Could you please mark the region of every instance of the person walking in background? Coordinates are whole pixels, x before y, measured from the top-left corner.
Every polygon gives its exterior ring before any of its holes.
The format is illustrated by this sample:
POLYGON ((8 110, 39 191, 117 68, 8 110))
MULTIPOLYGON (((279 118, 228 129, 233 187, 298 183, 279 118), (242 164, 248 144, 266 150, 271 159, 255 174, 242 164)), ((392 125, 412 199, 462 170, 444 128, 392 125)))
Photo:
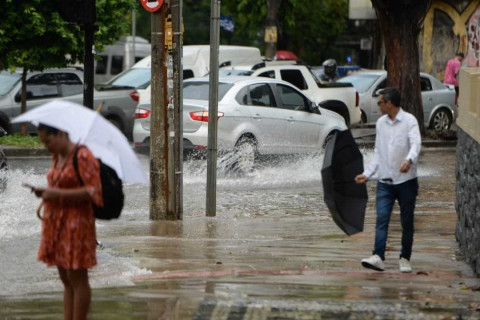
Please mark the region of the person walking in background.
POLYGON ((376 205, 377 213, 375 239, 373 255, 361 261, 364 267, 380 271, 385 271, 384 264, 389 222, 395 200, 399 202, 402 230, 401 251, 399 259, 399 267, 401 272, 412 272, 410 261, 412 251, 414 231, 414 210, 418 191, 417 164, 421 146, 421 137, 418 122, 413 115, 404 111, 400 106, 401 96, 399 91, 394 88, 387 88, 381 91, 377 104, 383 116, 376 121, 376 138, 373 158, 362 174, 355 176, 355 183, 366 183, 374 173, 378 171, 378 179, 376 195, 376 205))
POLYGON ((458 76, 461 66, 461 64, 464 58, 464 53, 462 52, 458 52, 455 57, 449 60, 448 61, 445 69, 444 78, 444 84, 447 84, 454 85, 456 93, 456 95, 458 98, 459 90, 458 76))
POLYGON ((96 249, 95 218, 92 203, 103 207, 102 188, 98 161, 87 147, 83 147, 77 150, 78 146, 70 141, 67 133, 52 127, 40 124, 38 128, 38 136, 48 150, 52 155, 52 165, 47 175, 48 187, 36 187, 27 185, 37 197, 42 198, 44 203, 44 214, 42 220, 42 232, 38 258, 49 266, 56 266, 61 280, 64 286, 64 319, 82 320, 87 318, 91 299, 91 290, 88 278, 88 269, 96 265, 96 249), (73 162, 74 153, 77 152, 78 174, 75 168, 73 162))

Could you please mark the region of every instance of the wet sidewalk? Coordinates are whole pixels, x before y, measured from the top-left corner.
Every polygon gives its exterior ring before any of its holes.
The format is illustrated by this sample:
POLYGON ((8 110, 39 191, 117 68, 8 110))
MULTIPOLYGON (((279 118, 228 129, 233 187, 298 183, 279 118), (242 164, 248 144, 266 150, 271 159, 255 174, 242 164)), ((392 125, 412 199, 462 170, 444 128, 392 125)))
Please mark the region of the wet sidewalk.
MULTIPOLYGON (((451 150, 427 150, 422 153, 421 165, 427 168, 420 179, 420 190, 416 212, 416 231, 412 261, 413 273, 407 274, 398 272, 398 257, 400 249, 400 224, 397 206, 391 221, 385 272, 377 272, 365 269, 359 264, 361 259, 370 255, 373 244, 375 217, 375 183, 368 184, 369 196, 364 232, 350 237, 345 236, 332 221, 323 201, 323 191, 319 188, 294 188, 277 191, 272 188, 267 191, 274 200, 266 206, 255 197, 256 190, 218 190, 218 215, 214 218, 206 218, 201 210, 185 213, 184 221, 174 222, 135 220, 128 224, 113 221, 103 225, 98 234, 105 247, 98 253, 106 252, 136 260, 148 272, 138 275, 121 275, 128 278, 128 285, 94 287, 90 319, 347 319, 480 319, 480 283, 462 257, 455 239, 455 152, 451 150), (251 210, 263 205, 263 210, 251 210)), ((62 319, 62 291, 18 296, 0 297, 0 319, 62 319)), ((94 280, 98 277, 94 268, 90 276, 94 280)))

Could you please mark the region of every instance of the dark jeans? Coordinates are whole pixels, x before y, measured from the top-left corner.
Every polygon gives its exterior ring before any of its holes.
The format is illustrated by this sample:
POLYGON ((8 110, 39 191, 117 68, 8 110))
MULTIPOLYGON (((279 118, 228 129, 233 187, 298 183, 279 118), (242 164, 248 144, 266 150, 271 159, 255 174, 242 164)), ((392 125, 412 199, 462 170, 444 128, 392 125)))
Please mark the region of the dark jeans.
POLYGON ((375 243, 373 254, 377 254, 383 261, 385 258, 385 252, 388 233, 388 228, 392 210, 395 200, 398 200, 401 215, 402 235, 402 247, 400 257, 410 260, 412 250, 414 230, 414 213, 416 198, 418 191, 418 179, 414 178, 398 185, 394 185, 378 182, 377 187, 377 196, 376 200, 377 212, 375 243))

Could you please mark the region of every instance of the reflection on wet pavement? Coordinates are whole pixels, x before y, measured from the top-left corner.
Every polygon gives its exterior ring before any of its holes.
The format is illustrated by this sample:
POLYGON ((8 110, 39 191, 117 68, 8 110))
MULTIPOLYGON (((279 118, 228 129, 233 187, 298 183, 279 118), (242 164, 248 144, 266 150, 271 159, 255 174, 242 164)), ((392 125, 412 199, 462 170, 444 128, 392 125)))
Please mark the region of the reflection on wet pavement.
MULTIPOLYGON (((204 217, 205 184, 204 171, 190 168, 185 178, 184 222, 148 221, 148 191, 131 185, 127 189, 127 208, 121 220, 98 225, 98 235, 106 247, 99 252, 99 265, 91 274, 93 287, 92 319, 458 319, 480 319, 478 308, 480 281, 476 278, 459 253, 454 234, 456 220, 455 205, 455 152, 423 152, 420 165, 420 190, 416 212, 416 231, 412 264, 415 271, 411 274, 398 273, 398 258, 401 242, 398 206, 393 212, 384 273, 362 269, 359 260, 369 255, 373 246, 375 216, 375 182, 368 183, 369 197, 364 232, 350 237, 345 236, 333 223, 324 204, 319 171, 322 158, 285 163, 275 168, 267 167, 247 178, 233 179, 227 177, 219 179, 217 201, 217 218, 204 217), (121 261, 128 261, 136 267, 125 271, 121 261)), ((57 292, 30 293, 23 297, 0 297, 0 318, 35 319, 61 318, 61 295, 57 292), (38 302, 36 310, 26 306, 38 302)))

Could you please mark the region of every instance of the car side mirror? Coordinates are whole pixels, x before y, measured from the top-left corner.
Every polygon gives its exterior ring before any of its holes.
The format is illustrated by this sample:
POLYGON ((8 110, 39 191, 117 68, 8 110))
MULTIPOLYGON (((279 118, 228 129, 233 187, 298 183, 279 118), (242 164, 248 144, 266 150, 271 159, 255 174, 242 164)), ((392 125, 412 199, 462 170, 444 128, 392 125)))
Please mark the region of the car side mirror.
POLYGON ((310 111, 313 113, 321 114, 320 110, 320 106, 314 102, 310 102, 310 111))
MULTIPOLYGON (((14 101, 18 103, 21 102, 21 91, 19 91, 14 97, 14 101)), ((27 91, 27 95, 26 100, 29 100, 33 98, 33 95, 31 91, 27 91)))

